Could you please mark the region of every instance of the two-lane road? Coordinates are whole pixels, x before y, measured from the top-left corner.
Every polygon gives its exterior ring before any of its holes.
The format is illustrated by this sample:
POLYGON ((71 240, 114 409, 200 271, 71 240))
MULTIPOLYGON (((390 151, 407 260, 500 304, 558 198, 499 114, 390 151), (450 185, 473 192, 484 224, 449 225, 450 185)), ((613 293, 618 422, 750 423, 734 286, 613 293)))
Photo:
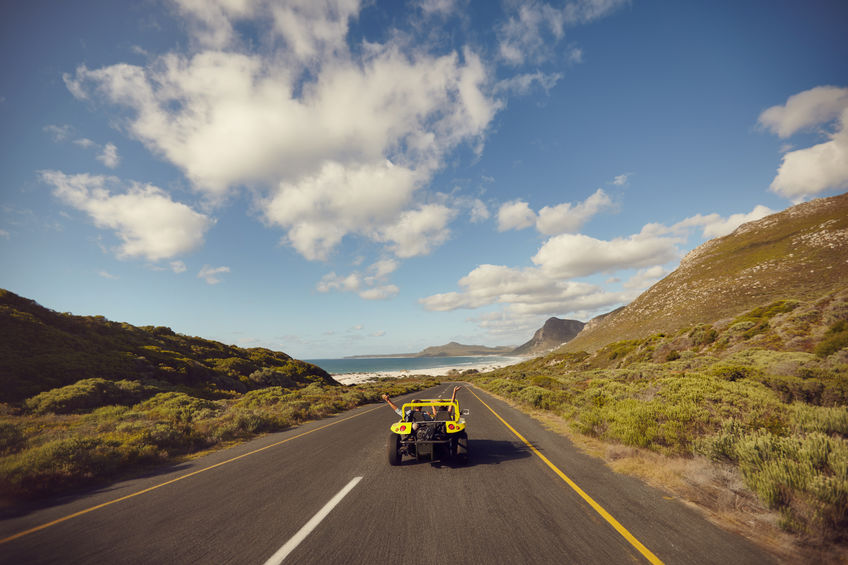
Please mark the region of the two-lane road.
MULTIPOLYGON (((389 467, 386 454, 387 429, 397 416, 386 406, 366 406, 198 459, 157 475, 124 482, 91 494, 38 509, 29 509, 0 521, 0 563, 232 563, 261 565, 267 561, 293 563, 554 563, 768 563, 774 560, 744 539, 717 528, 693 510, 634 479, 614 474, 601 463, 576 451, 567 440, 545 429, 538 422, 477 389, 463 389, 458 396, 462 407, 472 410, 467 417, 471 456, 467 467, 408 461, 399 467, 389 467)), ((449 396, 452 385, 443 385, 416 396, 449 396)))

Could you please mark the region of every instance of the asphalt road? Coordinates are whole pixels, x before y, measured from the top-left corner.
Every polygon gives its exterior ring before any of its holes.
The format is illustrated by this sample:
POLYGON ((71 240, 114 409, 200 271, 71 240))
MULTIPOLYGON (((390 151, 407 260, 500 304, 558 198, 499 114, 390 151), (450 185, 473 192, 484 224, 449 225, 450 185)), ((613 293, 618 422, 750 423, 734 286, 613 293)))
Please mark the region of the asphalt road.
MULTIPOLYGON (((387 429, 397 416, 386 405, 370 405, 210 455, 161 472, 37 508, 19 508, 0 522, 0 563, 212 563, 263 564, 268 562, 333 564, 504 563, 682 563, 703 564, 769 563, 775 560, 743 538, 720 529, 682 503, 634 479, 611 473, 602 463, 577 451, 567 440, 543 428, 538 422, 476 389, 462 389, 458 395, 462 408, 469 408, 470 463, 464 467, 406 460, 401 467, 389 467, 386 454, 387 429), (533 447, 516 436, 510 426, 533 447)), ((445 384, 417 397, 449 395, 452 386, 445 384)))

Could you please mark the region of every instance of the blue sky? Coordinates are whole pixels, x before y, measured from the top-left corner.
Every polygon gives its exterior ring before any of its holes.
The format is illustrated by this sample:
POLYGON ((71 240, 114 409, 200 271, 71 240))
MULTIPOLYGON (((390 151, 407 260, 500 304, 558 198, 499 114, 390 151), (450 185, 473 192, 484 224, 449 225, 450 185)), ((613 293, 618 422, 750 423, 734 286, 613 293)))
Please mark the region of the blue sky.
POLYGON ((705 241, 800 201, 848 190, 848 4, 841 1, 680 2, 597 0, 539 2, 450 0, 388 1, 152 0, 134 3, 105 1, 53 2, 36 1, 0 4, 0 286, 54 309, 143 325, 168 325, 176 331, 245 346, 265 346, 303 358, 414 351, 450 341, 491 345, 521 344, 550 316, 586 320, 630 301, 677 266, 682 256, 705 241))

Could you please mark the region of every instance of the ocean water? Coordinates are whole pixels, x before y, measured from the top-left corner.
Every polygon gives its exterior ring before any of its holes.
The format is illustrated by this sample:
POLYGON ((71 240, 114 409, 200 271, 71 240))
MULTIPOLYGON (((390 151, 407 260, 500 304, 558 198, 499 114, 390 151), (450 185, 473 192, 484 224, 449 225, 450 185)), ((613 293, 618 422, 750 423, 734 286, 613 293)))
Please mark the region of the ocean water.
POLYGON ((376 373, 394 371, 408 371, 412 374, 429 369, 445 367, 453 367, 461 371, 465 367, 484 365, 507 365, 515 363, 519 360, 511 357, 491 356, 463 356, 459 357, 394 358, 367 358, 345 359, 305 359, 308 363, 313 363, 333 375, 337 375, 357 373, 376 373))

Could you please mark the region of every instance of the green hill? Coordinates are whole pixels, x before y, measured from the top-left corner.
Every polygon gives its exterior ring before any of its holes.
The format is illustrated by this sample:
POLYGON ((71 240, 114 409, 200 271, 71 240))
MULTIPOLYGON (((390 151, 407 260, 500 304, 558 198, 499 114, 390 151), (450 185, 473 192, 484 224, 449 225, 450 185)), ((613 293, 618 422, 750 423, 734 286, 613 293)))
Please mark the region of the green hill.
POLYGON ((588 323, 581 333, 561 349, 566 352, 594 351, 613 341, 641 338, 661 332, 673 332, 688 326, 713 323, 777 300, 812 300, 832 291, 848 287, 848 193, 839 196, 811 201, 741 226, 732 234, 709 241, 688 254, 677 269, 625 307, 588 323))
POLYGON ((78 316, 52 311, 31 300, 0 288, 0 391, 0 402, 15 403, 42 392, 72 384, 83 379, 99 378, 109 381, 129 380, 161 383, 160 388, 180 387, 205 396, 244 392, 269 386, 299 387, 312 383, 337 384, 328 373, 314 365, 294 359, 284 353, 258 348, 243 349, 213 341, 178 334, 166 327, 139 327, 107 320, 101 316, 78 316))

